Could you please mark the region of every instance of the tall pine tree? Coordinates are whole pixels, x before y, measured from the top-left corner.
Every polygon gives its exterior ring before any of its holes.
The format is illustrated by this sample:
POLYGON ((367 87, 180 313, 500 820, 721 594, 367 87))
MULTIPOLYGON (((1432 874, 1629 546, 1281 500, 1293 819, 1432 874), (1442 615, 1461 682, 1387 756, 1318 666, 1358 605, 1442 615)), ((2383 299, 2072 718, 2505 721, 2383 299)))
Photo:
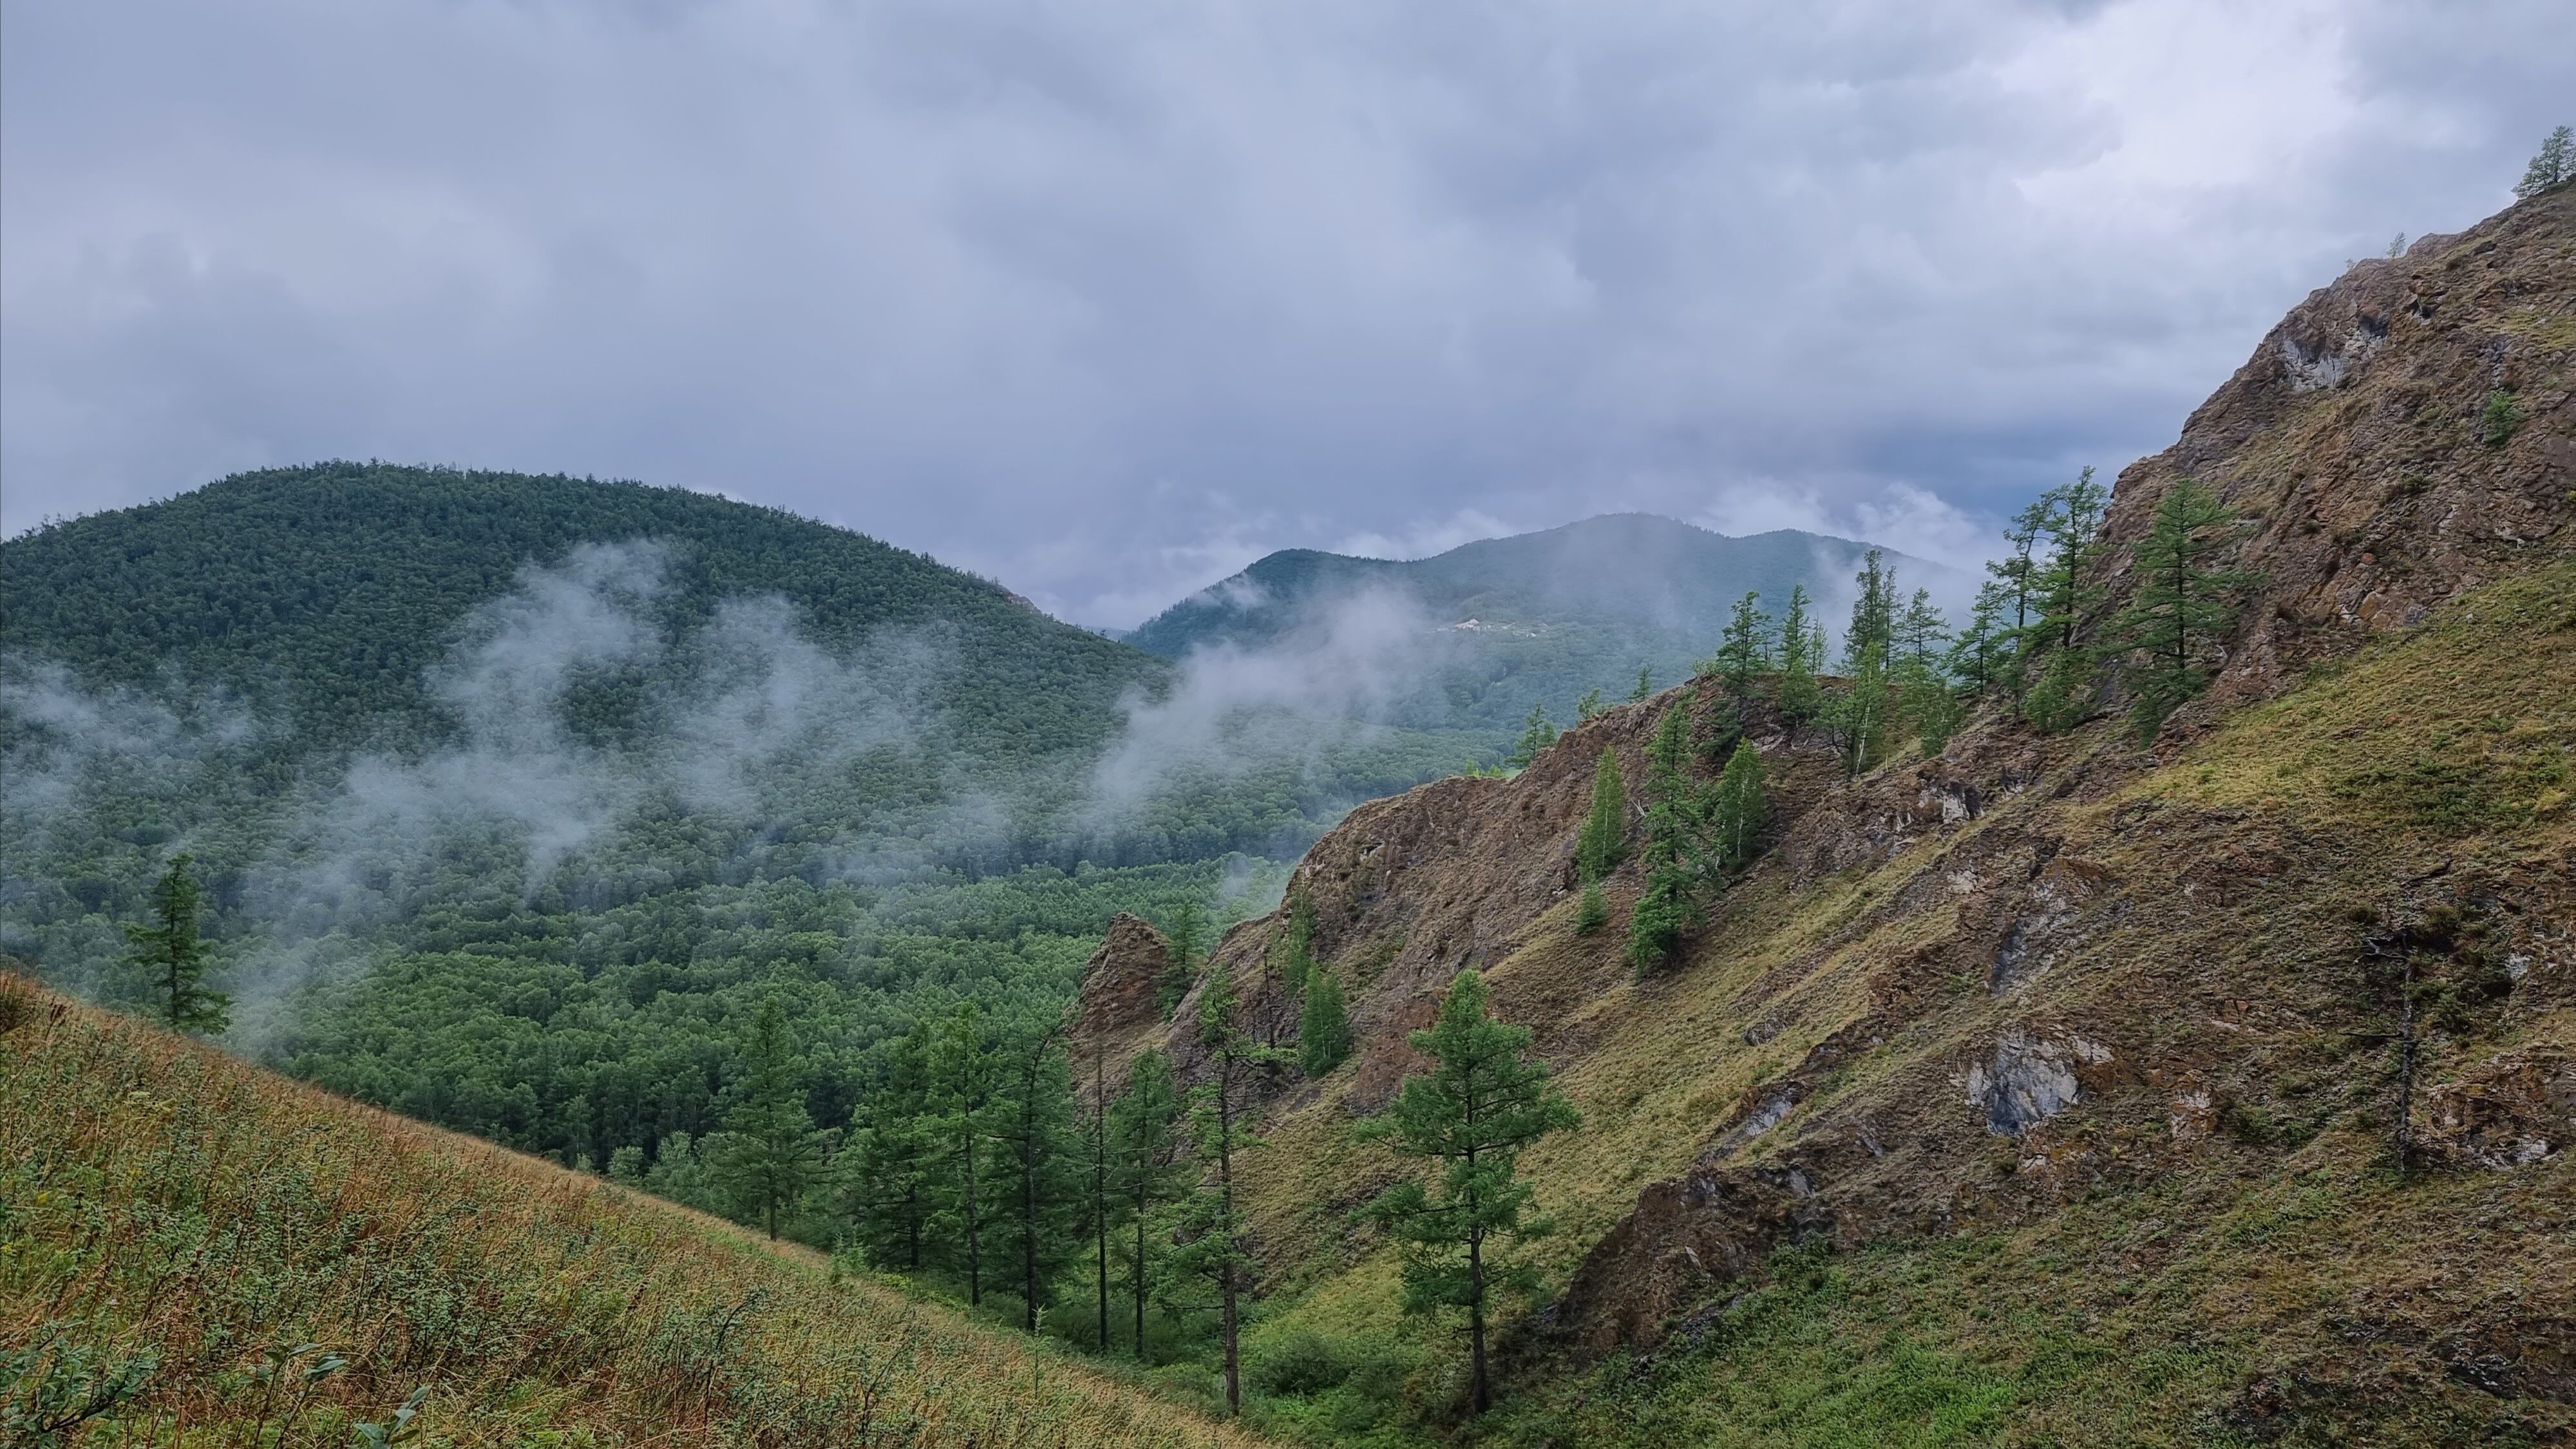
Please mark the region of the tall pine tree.
POLYGON ((211 956, 199 932, 203 897, 192 873, 193 856, 184 852, 174 857, 151 891, 151 923, 126 926, 125 933, 132 950, 126 961, 145 979, 158 999, 164 1021, 175 1030, 220 1034, 229 1028, 229 997, 202 984, 211 956))
POLYGON ((1487 1340, 1489 1302, 1495 1291, 1535 1288, 1535 1270, 1497 1255, 1501 1243, 1547 1232, 1546 1220, 1530 1216, 1531 1185, 1517 1174, 1517 1155, 1548 1133, 1578 1126, 1579 1114, 1549 1080, 1546 1066, 1526 1059, 1530 1030, 1490 1019, 1482 975, 1472 970, 1461 973, 1448 991, 1436 1026, 1411 1034, 1411 1045, 1436 1063, 1431 1072, 1407 1077, 1388 1113, 1371 1125, 1398 1153, 1429 1162, 1432 1179, 1401 1182, 1378 1198, 1369 1211, 1403 1247, 1403 1308, 1412 1315, 1464 1311, 1470 1341, 1472 1410, 1482 1414, 1494 1401, 1487 1340))
POLYGON ((1182 1160, 1184 1103, 1169 1064, 1161 1052, 1147 1048, 1130 1063, 1127 1085, 1112 1109, 1109 1120, 1112 1149, 1112 1183, 1127 1234, 1129 1282, 1132 1294, 1134 1356, 1141 1361, 1145 1356, 1147 1303, 1155 1266, 1151 1252, 1159 1210, 1187 1194, 1189 1165, 1182 1160))
POLYGON ((1770 618, 1758 608, 1759 592, 1748 591, 1732 606, 1714 662, 1714 670, 1739 708, 1749 703, 1756 678, 1771 667, 1770 618))
POLYGON ((1575 858, 1579 877, 1586 883, 1598 882, 1613 872, 1625 857, 1628 830, 1626 794, 1615 749, 1605 746, 1597 760, 1590 808, 1578 833, 1575 858))
POLYGON ((1258 1263, 1246 1245, 1246 1229, 1237 1195, 1237 1162, 1243 1153, 1260 1144, 1248 1117, 1248 1097, 1261 1071, 1281 1060, 1282 1054, 1255 1040, 1237 1019, 1237 998, 1230 973, 1212 970, 1201 989, 1197 1033, 1211 1079, 1191 1092, 1190 1126, 1193 1155, 1203 1175, 1197 1188, 1183 1201, 1171 1261, 1176 1273, 1197 1278, 1213 1288, 1218 1316, 1224 1387, 1229 1414, 1241 1413, 1241 1335, 1243 1299, 1250 1294, 1258 1263))
POLYGON ((783 1005, 773 996, 763 1002, 742 1055, 736 1101, 724 1120, 726 1129, 716 1164, 718 1179, 738 1208, 760 1220, 769 1239, 777 1239, 781 1215, 793 1211, 815 1174, 822 1150, 803 1095, 802 1066, 791 1041, 783 1005))
POLYGON ((2200 652, 2231 629, 2241 609, 2238 592, 2255 581, 2256 575, 2216 568, 2215 559, 2238 544, 2242 521, 2233 509, 2195 481, 2183 478, 2169 487, 2158 501, 2147 536, 2137 545, 2135 556, 2136 593, 2118 623, 2119 645, 2145 656, 2128 674, 2136 699, 2134 719, 2142 735, 2151 737, 2167 714, 2206 685, 2207 677, 2198 665, 2200 652))

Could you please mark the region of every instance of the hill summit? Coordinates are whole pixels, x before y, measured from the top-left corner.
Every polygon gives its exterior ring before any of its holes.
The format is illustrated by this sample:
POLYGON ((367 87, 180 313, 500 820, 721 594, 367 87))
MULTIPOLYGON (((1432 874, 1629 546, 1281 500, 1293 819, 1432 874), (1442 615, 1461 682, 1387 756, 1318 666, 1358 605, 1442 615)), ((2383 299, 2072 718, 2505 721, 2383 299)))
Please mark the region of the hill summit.
MULTIPOLYGON (((1751 590, 1775 613, 1797 585, 1835 617, 1848 599, 1851 575, 1870 544, 1790 529, 1735 538, 1652 514, 1602 515, 1548 530, 1472 542, 1421 560, 1393 561, 1301 549, 1278 551, 1167 609, 1126 637, 1140 649, 1175 660, 1200 650, 1280 651, 1348 656, 1357 668, 1382 659, 1423 681, 1386 708, 1405 724, 1496 727, 1514 726, 1533 704, 1563 720, 1574 698, 1595 687, 1624 697, 1643 669, 1664 682, 1681 679, 1716 648, 1731 605, 1751 590)), ((1974 583, 1954 569, 1888 550, 1899 578, 1949 604, 1963 604, 1974 583)))

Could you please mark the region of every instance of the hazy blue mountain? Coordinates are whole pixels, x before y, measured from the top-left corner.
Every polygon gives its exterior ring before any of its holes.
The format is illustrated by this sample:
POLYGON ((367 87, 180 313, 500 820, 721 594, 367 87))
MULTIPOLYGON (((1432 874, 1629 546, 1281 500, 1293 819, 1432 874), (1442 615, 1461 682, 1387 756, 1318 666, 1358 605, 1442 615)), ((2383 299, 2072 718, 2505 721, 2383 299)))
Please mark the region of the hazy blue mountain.
MULTIPOLYGON (((1205 649, 1348 656, 1356 674, 1378 686, 1360 691, 1362 708, 1411 725, 1498 728, 1514 724, 1536 702, 1563 721, 1579 694, 1598 685, 1613 699, 1630 691, 1642 667, 1662 686, 1678 682, 1715 649, 1729 609, 1749 589, 1776 615, 1799 583, 1818 601, 1829 629, 1838 629, 1851 594, 1851 576, 1871 544, 1786 529, 1738 539, 1649 514, 1607 515, 1544 531, 1470 543, 1426 559, 1393 562, 1305 550, 1281 550, 1166 610, 1126 637, 1139 648, 1174 660, 1205 649)), ((1892 551, 1888 555, 1905 589, 1927 587, 1945 601, 1964 597, 1972 582, 1957 570, 1892 551)))

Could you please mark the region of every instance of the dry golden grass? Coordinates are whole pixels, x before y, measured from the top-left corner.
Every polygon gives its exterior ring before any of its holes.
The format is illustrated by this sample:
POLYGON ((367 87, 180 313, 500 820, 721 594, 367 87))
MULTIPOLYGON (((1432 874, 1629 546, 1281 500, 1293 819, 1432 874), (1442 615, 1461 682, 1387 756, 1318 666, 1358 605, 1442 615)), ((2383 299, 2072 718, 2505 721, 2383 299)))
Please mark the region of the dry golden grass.
POLYGON ((833 1279, 820 1255, 762 1244, 736 1228, 551 1165, 325 1095, 196 1045, 0 976, 0 1442, 175 1445, 350 1446, 412 1402, 411 1443, 458 1445, 1248 1446, 1260 1442, 873 1281, 833 1279), (98 1411, 49 1437, 43 1430, 87 1407, 98 1411))

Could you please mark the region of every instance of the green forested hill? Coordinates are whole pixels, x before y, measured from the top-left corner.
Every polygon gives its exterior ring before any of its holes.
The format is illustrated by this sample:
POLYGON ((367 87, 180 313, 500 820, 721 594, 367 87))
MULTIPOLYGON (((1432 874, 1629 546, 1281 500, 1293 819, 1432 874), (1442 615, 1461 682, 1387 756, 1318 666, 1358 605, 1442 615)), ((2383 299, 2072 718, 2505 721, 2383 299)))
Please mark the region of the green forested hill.
POLYGON ((290 710, 307 739, 346 742, 380 729, 433 724, 440 710, 423 685, 472 611, 511 590, 526 565, 559 563, 577 544, 653 540, 666 545, 668 566, 655 610, 673 632, 704 623, 726 598, 771 594, 787 600, 817 644, 844 649, 880 629, 913 630, 972 666, 939 671, 936 695, 976 755, 1007 760, 1096 743, 1114 729, 1120 692, 1168 673, 1159 659, 1039 614, 997 585, 871 538, 783 512, 678 489, 565 477, 338 462, 238 475, 162 502, 81 518, 0 544, 0 648, 65 664, 86 683, 222 685, 258 703, 290 710))
POLYGON ((973 999, 995 1020, 1051 1020, 1114 914, 1233 919, 1275 899, 1277 866, 1352 802, 1458 768, 1476 742, 1303 717, 1194 686, 1188 670, 1043 616, 992 583, 845 530, 703 494, 558 477, 336 463, 238 476, 160 503, 51 526, 0 548, 0 949, 64 989, 126 1005, 151 1000, 125 933, 148 917, 154 884, 182 852, 203 888, 215 986, 235 998, 229 1045, 351 1094, 571 1161, 660 1149, 720 1125, 746 1014, 774 995, 792 1001, 817 1120, 840 1125, 884 1035, 973 999))

